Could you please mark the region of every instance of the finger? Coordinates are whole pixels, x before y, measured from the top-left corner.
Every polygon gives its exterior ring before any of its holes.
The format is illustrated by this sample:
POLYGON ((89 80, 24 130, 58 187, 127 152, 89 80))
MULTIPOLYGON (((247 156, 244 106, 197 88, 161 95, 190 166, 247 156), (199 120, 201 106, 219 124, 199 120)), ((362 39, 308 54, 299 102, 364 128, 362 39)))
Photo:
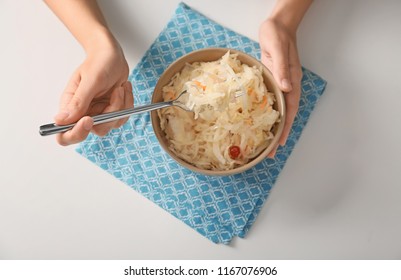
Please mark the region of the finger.
POLYGON ((76 70, 72 75, 65 88, 61 96, 59 106, 59 110, 65 108, 70 101, 72 97, 76 91, 79 85, 81 79, 79 70, 76 70))
POLYGON ((270 158, 274 158, 275 155, 277 151, 278 147, 278 145, 276 145, 272 150, 272 152, 271 150, 267 157, 270 158))
POLYGON ((291 78, 289 64, 289 47, 281 44, 273 47, 271 52, 272 62, 272 71, 273 75, 281 90, 285 92, 291 92, 292 88, 291 78))
POLYGON ((290 45, 290 52, 289 56, 290 62, 290 70, 291 82, 293 86, 293 90, 288 94, 285 95, 286 104, 287 112, 284 130, 282 136, 280 137, 279 144, 284 146, 287 140, 289 135, 295 118, 299 108, 299 104, 301 93, 301 83, 303 72, 302 74, 302 69, 300 61, 297 50, 296 45, 290 45))
MULTIPOLYGON (((134 97, 132 91, 132 85, 130 81, 128 81, 123 84, 124 92, 124 109, 132 108, 134 105, 134 97)), ((129 119, 128 117, 118 121, 115 127, 116 128, 120 127, 129 119)))
POLYGON ((273 72, 273 64, 271 58, 268 54, 264 53, 262 53, 261 58, 262 63, 271 71, 269 72, 273 72))
POLYGON ((75 73, 72 79, 67 86, 66 90, 63 94, 61 105, 59 112, 55 117, 55 122, 60 125, 76 122, 85 115, 88 110, 90 104, 96 92, 96 84, 89 79, 80 79, 83 78, 75 73))
POLYGON ((57 140, 60 145, 65 146, 83 141, 87 137, 93 126, 93 119, 90 117, 83 117, 83 118, 79 120, 77 124, 70 130, 66 132, 57 135, 57 140))
POLYGON ((284 128, 281 136, 279 142, 280 145, 284 146, 287 140, 289 135, 296 115, 298 111, 301 91, 301 86, 300 82, 295 82, 294 80, 293 85, 293 90, 289 93, 285 95, 286 107, 287 110, 284 128))
MULTIPOLYGON (((124 89, 121 87, 116 87, 111 94, 110 103, 105 109, 102 113, 105 113, 117 111, 122 109, 124 105, 124 89)), ((93 132, 98 135, 100 136, 104 136, 115 126, 118 121, 112 121, 114 122, 110 122, 102 124, 97 125, 93 128, 93 132)))

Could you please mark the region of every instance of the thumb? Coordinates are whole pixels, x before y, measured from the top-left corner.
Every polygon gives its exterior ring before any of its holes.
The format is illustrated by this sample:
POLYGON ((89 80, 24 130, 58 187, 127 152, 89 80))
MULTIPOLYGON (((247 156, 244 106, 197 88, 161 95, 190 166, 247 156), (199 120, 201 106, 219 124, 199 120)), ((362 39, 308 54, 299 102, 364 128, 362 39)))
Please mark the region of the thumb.
POLYGON ((90 104, 93 98, 94 87, 84 80, 80 80, 79 84, 74 91, 66 91, 63 98, 64 100, 63 104, 55 118, 56 124, 62 125, 71 123, 76 122, 84 116, 87 112, 90 104))
POLYGON ((290 92, 292 89, 291 79, 290 75, 289 66, 288 51, 285 51, 285 49, 281 49, 272 53, 273 71, 273 75, 281 90, 285 92, 290 92))

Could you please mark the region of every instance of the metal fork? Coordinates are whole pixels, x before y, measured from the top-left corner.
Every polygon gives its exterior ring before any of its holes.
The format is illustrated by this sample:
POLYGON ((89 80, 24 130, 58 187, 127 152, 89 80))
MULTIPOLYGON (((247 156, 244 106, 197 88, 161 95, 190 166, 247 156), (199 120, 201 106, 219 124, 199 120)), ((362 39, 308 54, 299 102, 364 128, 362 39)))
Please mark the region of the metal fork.
MULTIPOLYGON (((185 89, 176 99, 169 101, 154 103, 148 105, 138 106, 131 108, 118 111, 101 114, 93 116, 92 117, 95 125, 113 121, 127 117, 136 114, 138 114, 155 110, 172 106, 177 106, 187 111, 191 111, 186 105, 178 100, 189 93, 185 89)), ((65 132, 73 128, 77 123, 70 124, 66 125, 56 125, 55 123, 51 123, 40 126, 39 130, 40 136, 46 136, 59 133, 65 132)))

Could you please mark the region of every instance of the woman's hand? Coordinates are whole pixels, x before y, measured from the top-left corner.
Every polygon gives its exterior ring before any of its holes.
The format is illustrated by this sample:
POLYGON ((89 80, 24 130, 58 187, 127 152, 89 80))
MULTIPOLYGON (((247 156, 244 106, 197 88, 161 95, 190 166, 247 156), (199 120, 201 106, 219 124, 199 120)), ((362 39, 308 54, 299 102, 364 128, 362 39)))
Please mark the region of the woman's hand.
POLYGON ((129 70, 128 65, 121 49, 117 42, 111 36, 106 36, 101 38, 98 42, 92 42, 94 47, 87 51, 87 57, 74 73, 67 85, 61 97, 60 108, 58 113, 55 117, 56 124, 63 125, 78 122, 78 124, 71 130, 56 136, 59 144, 66 145, 77 143, 85 139, 88 135, 90 131, 100 136, 106 135, 112 128, 116 128, 122 125, 127 119, 101 124, 93 127, 93 119, 87 116, 129 108, 133 106, 133 97, 131 84, 127 81, 129 70))
MULTIPOLYGON (((280 88, 284 93, 286 104, 286 111, 287 111, 284 129, 281 137, 279 141, 280 146, 285 144, 289 134, 295 117, 298 110, 301 91, 301 87, 302 71, 296 44, 296 30, 293 30, 278 20, 273 18, 269 18, 262 23, 260 29, 259 36, 261 51, 261 60, 272 73, 276 81, 280 88)), ((274 157, 277 147, 269 154, 269 157, 274 157)))
POLYGON ((93 127, 93 119, 88 116, 133 107, 132 85, 127 81, 129 69, 122 50, 120 46, 108 27, 105 19, 96 1, 45 0, 47 4, 66 26, 85 50, 87 57, 74 73, 62 95, 59 111, 55 118, 56 124, 61 125, 78 122, 73 129, 57 136, 57 141, 62 145, 73 144, 84 140, 91 130, 98 135, 103 136, 113 128, 121 126, 127 119, 99 125, 93 127))
MULTIPOLYGON (((302 70, 298 54, 296 42, 296 35, 297 29, 302 19, 312 2, 312 0, 277 0, 274 8, 269 18, 262 23, 260 27, 259 37, 261 50, 261 57, 262 61, 272 73, 278 85, 284 93, 286 104, 286 111, 287 111, 284 129, 282 135, 279 140, 279 145, 285 145, 292 126, 293 122, 298 110, 301 91, 302 70)), ((277 147, 269 154, 269 157, 274 157, 277 147)))

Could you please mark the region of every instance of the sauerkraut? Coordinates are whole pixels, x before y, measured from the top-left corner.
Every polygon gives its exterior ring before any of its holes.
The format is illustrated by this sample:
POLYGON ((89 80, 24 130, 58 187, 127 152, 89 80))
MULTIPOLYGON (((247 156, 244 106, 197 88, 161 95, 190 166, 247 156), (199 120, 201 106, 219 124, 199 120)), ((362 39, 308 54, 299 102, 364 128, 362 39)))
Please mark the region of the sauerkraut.
POLYGON ((245 164, 260 154, 269 144, 274 136, 272 130, 273 126, 280 121, 278 112, 272 108, 275 101, 274 94, 268 91, 263 81, 262 69, 243 64, 237 59, 237 55, 228 52, 217 61, 187 64, 181 72, 176 74, 163 89, 163 97, 165 101, 174 99, 185 90, 189 93, 188 98, 183 102, 194 112, 189 112, 177 107, 169 107, 158 111, 161 128, 166 135, 169 147, 177 156, 191 164, 203 169, 216 170, 229 170, 245 164))

